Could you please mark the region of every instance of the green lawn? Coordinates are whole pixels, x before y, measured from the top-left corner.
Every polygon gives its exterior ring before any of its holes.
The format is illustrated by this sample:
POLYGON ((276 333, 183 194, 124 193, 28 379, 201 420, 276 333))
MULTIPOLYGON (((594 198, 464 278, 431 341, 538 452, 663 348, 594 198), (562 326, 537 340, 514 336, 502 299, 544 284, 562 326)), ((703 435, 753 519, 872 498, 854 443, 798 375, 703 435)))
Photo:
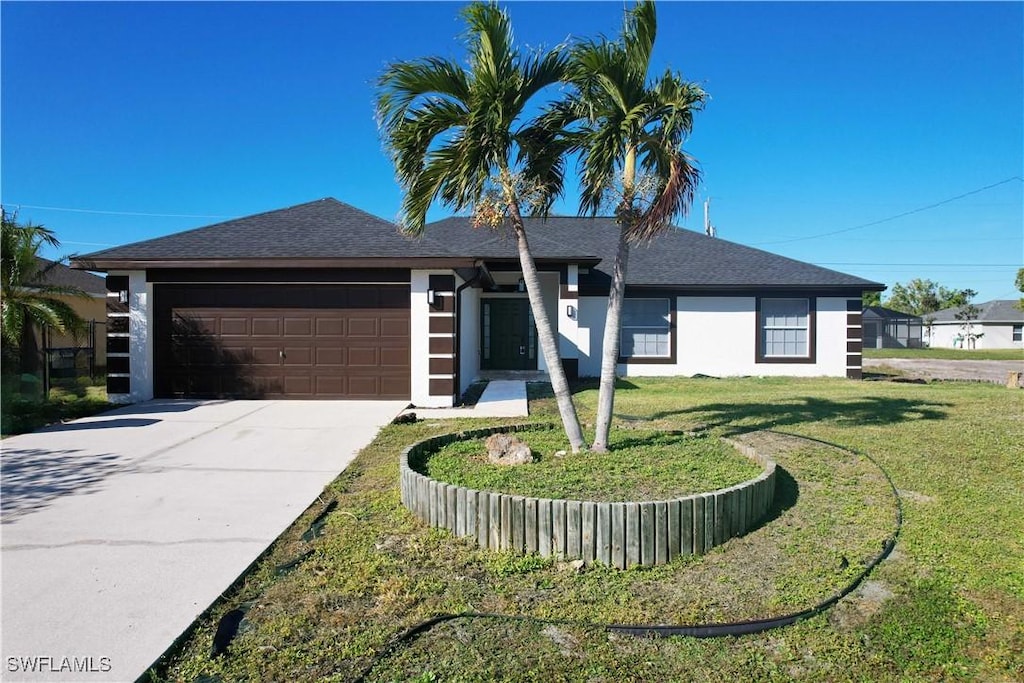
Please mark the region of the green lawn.
POLYGON ((5 389, 0 400, 0 434, 7 436, 29 432, 54 423, 88 416, 111 409, 113 405, 108 401, 105 386, 84 383, 68 387, 51 389, 47 398, 25 398, 14 391, 5 389))
MULTIPOLYGON (((409 442, 480 423, 430 421, 386 428, 326 492, 323 500, 338 500, 320 536, 303 535, 323 504, 308 510, 244 581, 203 617, 163 674, 170 680, 355 680, 372 663, 368 681, 418 681, 879 680, 1024 680, 1024 464, 1020 442, 1024 427, 1024 391, 976 383, 906 384, 813 379, 630 379, 616 397, 619 423, 645 429, 686 430, 703 425, 714 434, 744 439, 774 456, 781 468, 776 506, 768 523, 704 555, 661 567, 620 572, 600 566, 578 571, 542 558, 481 551, 443 532, 428 530, 401 507, 398 497, 398 452, 409 442), (696 623, 776 616, 811 606, 844 587, 880 549, 895 528, 896 504, 883 474, 869 460, 844 449, 869 454, 889 472, 901 494, 905 522, 892 555, 874 571, 865 587, 829 611, 790 627, 758 635, 718 639, 640 639, 607 633, 600 623, 696 623), (461 619, 440 624, 374 660, 401 631, 432 615, 464 611, 490 612, 555 620, 461 619), (212 660, 209 646, 220 615, 241 606, 249 610, 228 654, 212 660), (286 565, 306 552, 311 554, 295 567, 286 565)), ((534 394, 531 420, 549 422, 558 418, 552 399, 534 394)), ((576 395, 585 420, 592 420, 597 392, 589 388, 576 395)))
POLYGON ((1024 361, 1024 349, 979 349, 975 350, 963 349, 928 348, 924 349, 863 349, 864 358, 904 358, 911 359, 915 358, 928 359, 959 360, 1019 360, 1024 361))
POLYGON ((496 467, 488 462, 485 439, 458 441, 442 448, 427 460, 424 473, 437 480, 467 488, 543 498, 571 498, 592 501, 624 501, 663 500, 725 488, 759 476, 763 469, 719 438, 700 435, 634 430, 613 430, 610 441, 617 457, 612 459, 603 454, 587 452, 561 458, 554 454, 569 451, 569 444, 561 428, 522 432, 516 435, 534 452, 535 462, 527 467, 496 467))

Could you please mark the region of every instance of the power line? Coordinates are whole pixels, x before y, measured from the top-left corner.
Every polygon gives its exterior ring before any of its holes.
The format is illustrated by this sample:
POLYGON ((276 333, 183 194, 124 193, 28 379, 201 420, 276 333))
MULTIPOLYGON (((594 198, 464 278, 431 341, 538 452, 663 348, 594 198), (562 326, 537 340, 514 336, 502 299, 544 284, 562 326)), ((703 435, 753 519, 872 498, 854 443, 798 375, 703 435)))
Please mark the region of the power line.
POLYGON ((820 238, 849 232, 874 226, 928 210, 962 199, 1005 184, 1014 181, 1024 182, 1024 178, 1013 176, 987 186, 983 187, 925 206, 882 219, 839 230, 802 237, 781 240, 753 243, 754 246, 790 243, 820 238))
POLYGON ((148 217, 189 218, 204 218, 224 219, 231 218, 231 216, 217 215, 179 214, 136 212, 100 210, 76 208, 58 207, 45 206, 22 204, 13 204, 18 208, 25 208, 52 211, 94 214, 148 217))

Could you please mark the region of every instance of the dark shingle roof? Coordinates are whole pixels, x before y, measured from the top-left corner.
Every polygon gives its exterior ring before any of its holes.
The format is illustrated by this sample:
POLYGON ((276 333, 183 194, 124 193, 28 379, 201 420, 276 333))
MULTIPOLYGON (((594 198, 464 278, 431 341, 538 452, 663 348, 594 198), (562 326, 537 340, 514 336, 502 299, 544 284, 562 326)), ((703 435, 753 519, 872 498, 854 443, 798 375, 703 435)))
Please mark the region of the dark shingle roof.
POLYGON ((913 314, 901 312, 893 309, 879 306, 871 306, 863 309, 863 314, 864 318, 875 318, 887 320, 905 320, 909 319, 921 321, 922 317, 913 314))
POLYGON ((105 279, 83 270, 76 270, 64 265, 40 257, 36 257, 38 272, 49 268, 34 284, 41 284, 65 287, 73 287, 90 294, 105 296, 106 292, 105 279))
MULTIPOLYGON (((453 217, 429 224, 422 239, 404 237, 395 225, 331 198, 311 202, 90 254, 79 258, 79 265, 95 264, 101 268, 131 262, 133 267, 159 266, 160 262, 189 262, 199 267, 210 261, 240 260, 363 259, 386 258, 516 260, 519 256, 512 235, 473 227, 469 218, 453 217)), ((846 290, 883 290, 884 285, 684 229, 672 229, 649 244, 631 249, 628 285, 659 287, 671 286, 699 289, 808 288, 838 288, 846 290)), ((613 218, 554 217, 526 220, 532 254, 538 261, 599 262, 580 282, 584 287, 606 288, 617 243, 618 227, 613 218)))
MULTIPOLYGON (((1015 324, 1024 323, 1024 311, 1017 307, 1018 300, 994 300, 976 305, 980 311, 976 321, 980 323, 1006 323, 1015 324)), ((935 322, 961 322, 956 319, 956 315, 963 307, 955 307, 941 310, 928 315, 935 322)))
MULTIPOLYGON (((645 246, 634 247, 630 254, 627 281, 629 285, 655 287, 674 286, 698 289, 730 289, 772 287, 830 287, 875 290, 885 289, 881 284, 684 229, 672 229, 645 246)), ((617 244, 618 226, 611 217, 586 218, 553 216, 545 220, 527 219, 526 223, 531 249, 537 259, 598 257, 602 261, 590 271, 587 284, 606 288, 617 244)), ((481 251, 473 256, 513 258, 517 255, 512 237, 495 238, 492 233, 471 228, 470 219, 455 217, 427 225, 427 234, 443 243, 466 245, 481 251)))
POLYGON ((458 256, 430 237, 415 239, 402 236, 396 225, 332 198, 326 198, 287 208, 271 211, 80 256, 77 261, 100 263, 121 260, 126 261, 272 259, 386 258, 426 256, 452 257, 458 256))

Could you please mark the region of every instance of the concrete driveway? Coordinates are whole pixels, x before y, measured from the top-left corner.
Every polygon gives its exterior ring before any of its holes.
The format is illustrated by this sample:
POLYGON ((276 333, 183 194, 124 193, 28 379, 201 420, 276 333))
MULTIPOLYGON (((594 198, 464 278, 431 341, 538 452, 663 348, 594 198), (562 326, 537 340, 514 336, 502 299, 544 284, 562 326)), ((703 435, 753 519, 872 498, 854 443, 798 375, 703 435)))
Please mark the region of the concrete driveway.
POLYGON ((1 679, 6 680, 48 680, 131 681, 139 676, 317 496, 406 404, 400 401, 152 401, 2 441, 0 582, 2 586, 1 679))

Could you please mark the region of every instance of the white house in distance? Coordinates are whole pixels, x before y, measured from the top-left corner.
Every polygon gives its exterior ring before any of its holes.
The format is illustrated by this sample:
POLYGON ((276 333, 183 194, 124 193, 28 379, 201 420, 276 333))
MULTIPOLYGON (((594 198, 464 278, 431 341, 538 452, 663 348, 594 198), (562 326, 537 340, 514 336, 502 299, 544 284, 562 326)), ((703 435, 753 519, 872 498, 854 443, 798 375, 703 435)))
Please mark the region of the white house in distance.
MULTIPOLYGON (((976 305, 979 310, 978 317, 971 323, 972 333, 981 335, 974 343, 975 349, 1024 349, 1024 310, 1019 309, 1017 300, 994 300, 976 305)), ((931 334, 928 339, 931 347, 948 348, 968 348, 966 323, 956 318, 957 313, 961 311, 961 306, 935 312, 924 317, 926 333, 930 329, 931 334)))
MULTIPOLYGON (((108 273, 108 395, 120 402, 161 397, 370 398, 406 399, 422 407, 448 407, 483 373, 545 370, 512 236, 473 227, 468 218, 451 218, 428 225, 422 239, 407 238, 393 224, 331 198, 324 199, 78 257, 76 266, 108 273)), ((621 375, 774 375, 861 378, 861 293, 884 290, 884 285, 687 230, 673 228, 647 246, 631 249, 618 369, 621 375)), ((543 302, 558 338, 563 365, 569 377, 599 375, 612 258, 619 229, 613 218, 552 217, 527 222, 527 232, 540 274, 543 302)))

